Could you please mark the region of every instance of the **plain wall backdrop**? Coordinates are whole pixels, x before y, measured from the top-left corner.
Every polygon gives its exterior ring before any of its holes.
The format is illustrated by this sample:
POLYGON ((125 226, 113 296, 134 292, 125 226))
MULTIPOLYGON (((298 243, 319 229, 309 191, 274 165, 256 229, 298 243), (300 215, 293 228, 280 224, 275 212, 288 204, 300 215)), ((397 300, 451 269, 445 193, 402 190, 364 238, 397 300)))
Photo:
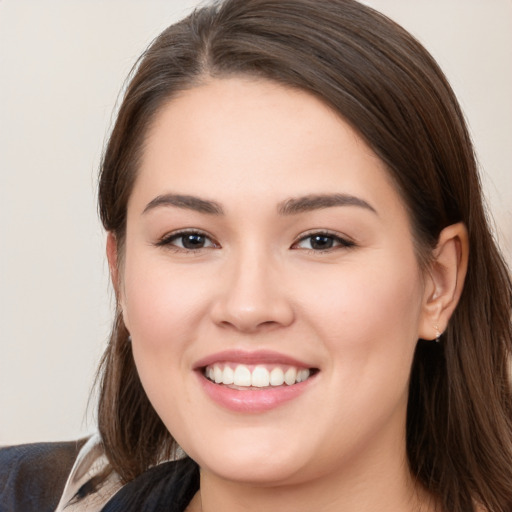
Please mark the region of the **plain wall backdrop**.
MULTIPOLYGON (((122 84, 136 58, 163 28, 187 14, 198 1, 188 0, 0 0, 0 445, 31 441, 71 439, 94 431, 94 398, 86 415, 86 408, 96 366, 109 333, 113 307, 104 252, 105 237, 96 212, 97 170, 103 146, 122 84)), ((497 234, 510 264, 512 257, 512 0, 369 0, 364 1, 399 22, 422 42, 442 66, 458 96, 468 120, 477 151, 487 198, 497 226, 497 234)))

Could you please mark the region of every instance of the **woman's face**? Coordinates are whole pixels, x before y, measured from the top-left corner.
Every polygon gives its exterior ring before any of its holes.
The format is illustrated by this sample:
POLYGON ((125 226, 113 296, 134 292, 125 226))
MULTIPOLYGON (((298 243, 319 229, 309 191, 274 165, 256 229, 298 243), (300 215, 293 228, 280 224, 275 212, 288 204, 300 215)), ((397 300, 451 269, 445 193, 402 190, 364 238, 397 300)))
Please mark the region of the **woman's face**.
POLYGON ((385 471, 391 456, 403 463, 408 380, 415 344, 424 327, 425 283, 416 259, 407 211, 382 162, 347 124, 314 96, 266 81, 242 78, 214 79, 179 95, 162 108, 148 135, 140 170, 128 207, 127 233, 120 291, 124 320, 132 338, 133 353, 144 389, 160 417, 181 446, 207 472, 232 480, 261 483, 291 483, 370 467, 385 471))

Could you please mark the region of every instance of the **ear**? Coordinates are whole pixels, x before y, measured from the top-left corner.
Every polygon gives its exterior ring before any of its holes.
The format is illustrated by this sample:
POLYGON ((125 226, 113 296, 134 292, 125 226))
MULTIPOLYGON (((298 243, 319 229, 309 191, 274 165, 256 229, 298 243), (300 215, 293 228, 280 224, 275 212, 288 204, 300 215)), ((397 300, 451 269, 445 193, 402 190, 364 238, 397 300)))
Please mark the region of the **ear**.
POLYGON ((117 313, 122 315, 123 320, 125 327, 129 330, 126 317, 124 303, 124 295, 122 291, 122 277, 120 269, 119 248, 117 239, 113 232, 108 232, 107 237, 106 250, 110 273, 111 281, 115 292, 117 313))
POLYGON ((420 321, 418 337, 422 339, 435 339, 446 330, 449 320, 455 309, 462 293, 467 270, 469 247, 467 229, 463 223, 459 223, 448 226, 440 232, 437 245, 433 252, 432 262, 425 276, 425 291, 421 321, 420 321))
POLYGON ((113 232, 109 231, 107 235, 106 250, 110 273, 111 280, 113 285, 116 296, 119 301, 119 293, 120 285, 119 281, 118 252, 118 247, 117 240, 113 232))

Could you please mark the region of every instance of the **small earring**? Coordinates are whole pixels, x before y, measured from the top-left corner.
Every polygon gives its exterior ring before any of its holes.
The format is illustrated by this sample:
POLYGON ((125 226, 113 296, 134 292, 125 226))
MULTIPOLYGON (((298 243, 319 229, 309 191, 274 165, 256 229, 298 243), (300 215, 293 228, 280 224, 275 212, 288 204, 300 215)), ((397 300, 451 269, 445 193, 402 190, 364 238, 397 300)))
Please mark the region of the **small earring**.
POLYGON ((435 342, 438 343, 440 342, 440 339, 442 335, 442 333, 439 329, 438 325, 435 326, 436 333, 435 342))
POLYGON ((130 343, 131 343, 132 339, 130 333, 127 338, 127 342, 130 343))

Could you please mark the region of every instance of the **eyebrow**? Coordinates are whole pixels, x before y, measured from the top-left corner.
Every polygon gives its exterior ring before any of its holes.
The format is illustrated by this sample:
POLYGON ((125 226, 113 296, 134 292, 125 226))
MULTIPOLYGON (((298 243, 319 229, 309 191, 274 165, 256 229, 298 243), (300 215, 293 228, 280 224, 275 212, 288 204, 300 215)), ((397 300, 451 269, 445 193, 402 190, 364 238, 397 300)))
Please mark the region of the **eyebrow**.
POLYGON ((221 205, 214 201, 207 200, 188 195, 172 194, 168 194, 160 195, 156 197, 147 204, 143 212, 143 214, 158 207, 174 206, 180 208, 193 210, 202 213, 216 215, 221 215, 224 213, 221 205))
MULTIPOLYGON (((364 208, 376 214, 377 212, 368 202, 358 197, 346 194, 323 194, 319 195, 309 195, 296 198, 290 198, 278 204, 278 213, 283 216, 292 215, 319 209, 342 206, 355 206, 364 208)), ((214 215, 223 215, 224 211, 221 205, 214 201, 199 198, 195 196, 169 193, 157 196, 147 204, 143 212, 144 213, 159 207, 171 206, 180 208, 193 210, 202 213, 214 215)))
POLYGON ((291 198, 283 202, 278 205, 278 213, 282 215, 292 215, 319 209, 341 206, 357 206, 368 210, 378 215, 377 210, 366 201, 353 195, 343 194, 324 194, 320 195, 311 195, 295 198, 291 198))

